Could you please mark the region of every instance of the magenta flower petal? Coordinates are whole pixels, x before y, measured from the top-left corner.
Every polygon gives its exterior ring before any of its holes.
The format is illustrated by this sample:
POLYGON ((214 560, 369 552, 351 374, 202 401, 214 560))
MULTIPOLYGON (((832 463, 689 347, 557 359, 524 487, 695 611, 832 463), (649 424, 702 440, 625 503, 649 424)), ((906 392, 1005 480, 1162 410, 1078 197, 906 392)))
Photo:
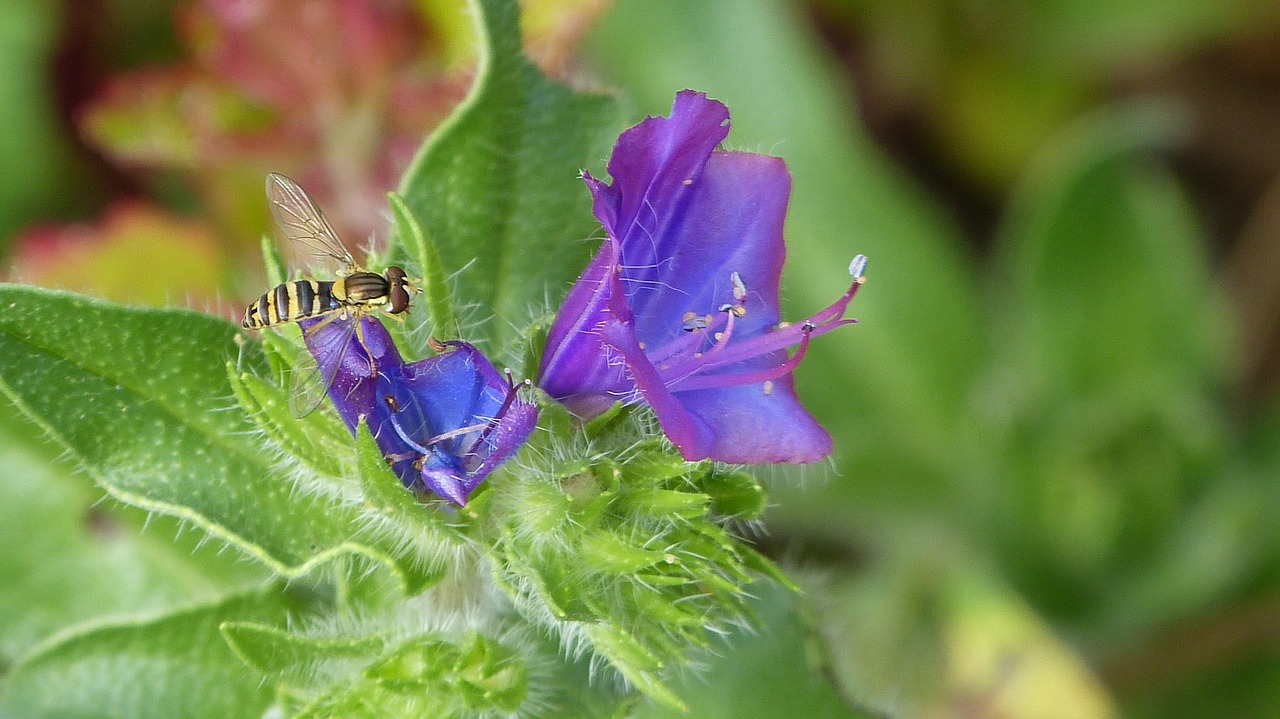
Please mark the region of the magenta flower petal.
POLYGON ((677 96, 671 118, 651 117, 621 135, 609 163, 612 185, 584 176, 608 239, 570 292, 549 333, 540 374, 541 387, 582 417, 596 416, 615 401, 646 403, 653 408, 663 429, 687 460, 712 459, 738 463, 814 462, 831 453, 831 437, 798 402, 792 374, 811 338, 852 322, 842 315, 861 282, 861 262, 849 291, 830 306, 802 323, 784 326, 779 323, 779 282, 785 256, 783 227, 791 183, 783 160, 763 155, 715 150, 728 133, 728 109, 699 93, 684 91, 677 96))
POLYGON ((626 399, 634 392, 634 385, 621 364, 610 359, 598 333, 598 327, 608 316, 608 300, 618 281, 618 273, 613 270, 617 262, 616 242, 608 239, 569 292, 550 330, 540 371, 542 388, 579 416, 588 417, 598 415, 617 401, 626 399))
POLYGON ((327 393, 344 423, 354 433, 360 419, 369 413, 374 404, 377 367, 391 367, 403 365, 403 361, 389 334, 379 321, 371 317, 363 317, 360 330, 364 343, 357 341, 356 333, 351 332, 351 319, 308 319, 300 322, 308 349, 316 361, 322 378, 333 378, 327 393))

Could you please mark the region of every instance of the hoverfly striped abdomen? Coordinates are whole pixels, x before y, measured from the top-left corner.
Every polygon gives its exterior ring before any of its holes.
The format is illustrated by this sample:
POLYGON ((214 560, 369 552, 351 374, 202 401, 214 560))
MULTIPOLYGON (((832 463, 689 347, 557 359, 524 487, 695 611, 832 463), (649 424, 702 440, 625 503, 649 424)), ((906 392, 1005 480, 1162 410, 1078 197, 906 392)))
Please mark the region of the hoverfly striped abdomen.
POLYGON ((346 304, 335 295, 333 282, 304 279, 279 285, 248 306, 242 321, 242 327, 249 329, 259 329, 318 316, 343 308, 346 304))

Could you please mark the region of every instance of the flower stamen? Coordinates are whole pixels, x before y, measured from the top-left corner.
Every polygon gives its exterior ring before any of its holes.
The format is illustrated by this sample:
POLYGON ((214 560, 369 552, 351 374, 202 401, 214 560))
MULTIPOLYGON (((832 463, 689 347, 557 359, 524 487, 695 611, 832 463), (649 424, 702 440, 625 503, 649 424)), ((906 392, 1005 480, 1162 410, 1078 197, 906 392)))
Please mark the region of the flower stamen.
MULTIPOLYGON (((799 365, 807 351, 810 339, 814 334, 814 326, 807 322, 802 325, 801 337, 796 352, 785 361, 776 366, 753 372, 726 373, 722 374, 692 373, 668 383, 668 387, 685 391, 751 384, 759 382, 769 382, 789 374, 799 365)), ((771 385, 766 391, 768 395, 772 390, 771 385)))
POLYGON ((516 400, 520 388, 532 385, 531 381, 527 379, 518 384, 514 382, 512 372, 508 367, 503 370, 508 383, 508 391, 501 405, 495 415, 488 423, 484 430, 464 455, 466 457, 475 456, 478 450, 483 447, 485 442, 493 431, 501 422, 516 400))
MULTIPOLYGON (((727 349, 732 336, 736 318, 744 315, 747 289, 737 272, 732 275, 735 303, 723 305, 715 327, 709 327, 716 341, 706 352, 696 352, 686 361, 658 366, 660 376, 669 390, 688 390, 740 385, 776 379, 792 371, 804 356, 810 339, 856 321, 843 318, 845 309, 865 280, 862 274, 866 265, 866 257, 858 254, 848 267, 854 279, 847 291, 837 301, 797 325, 780 321, 774 331, 737 342, 731 351, 727 349), (774 367, 755 371, 710 373, 714 370, 740 363, 799 344, 798 350, 789 359, 774 367), (717 328, 723 320, 723 331, 717 328)), ((688 344, 683 337, 663 348, 662 356, 664 360, 676 354, 669 345, 688 344)), ((707 328, 689 334, 701 336, 707 328)))

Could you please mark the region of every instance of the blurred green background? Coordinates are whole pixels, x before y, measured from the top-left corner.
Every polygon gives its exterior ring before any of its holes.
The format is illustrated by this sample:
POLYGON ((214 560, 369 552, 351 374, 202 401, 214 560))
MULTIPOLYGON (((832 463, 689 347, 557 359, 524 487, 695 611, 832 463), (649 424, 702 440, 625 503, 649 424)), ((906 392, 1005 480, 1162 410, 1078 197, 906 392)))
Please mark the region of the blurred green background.
MULTIPOLYGON (((696 716, 844 716, 838 701, 901 717, 1280 717, 1280 417, 1275 403, 1280 357, 1280 3, 1239 0, 695 0, 534 0, 524 4, 527 51, 551 75, 580 88, 618 92, 635 118, 668 111, 674 92, 690 86, 728 103, 733 117, 732 147, 784 156, 794 176, 784 293, 790 315, 801 318, 841 293, 853 254, 870 256, 869 281, 851 311, 863 323, 817 342, 798 374, 801 395, 837 439, 837 456, 825 467, 765 470, 776 505, 756 540, 803 581, 802 599, 736 656, 714 659, 702 682, 690 679, 696 716), (826 690, 770 689, 771 662, 806 663, 826 690)), ((383 198, 423 137, 465 93, 472 64, 469 23, 459 0, 382 1, 5 0, 0 6, 0 241, 9 278, 137 303, 193 305, 230 316, 265 285, 256 245, 267 224, 260 179, 271 170, 297 176, 349 238, 386 237, 383 198)), ((53 451, 4 407, 0 576, 38 578, 56 600, 42 616, 0 609, 0 671, 39 638, 73 620, 174 601, 159 579, 186 553, 163 528, 140 535, 141 516, 102 505, 88 481, 50 462, 53 451), (54 530, 39 539, 17 530, 35 518, 54 530), (63 575, 45 569, 53 556, 65 567, 96 568, 63 575)))

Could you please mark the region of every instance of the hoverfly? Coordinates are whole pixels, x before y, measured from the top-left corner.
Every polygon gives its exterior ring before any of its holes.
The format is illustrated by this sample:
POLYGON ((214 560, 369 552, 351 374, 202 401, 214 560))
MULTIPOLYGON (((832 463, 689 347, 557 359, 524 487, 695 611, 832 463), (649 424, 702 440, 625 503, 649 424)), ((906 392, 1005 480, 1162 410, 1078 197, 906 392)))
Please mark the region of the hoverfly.
MULTIPOLYGON (((267 178, 266 189, 272 216, 286 239, 308 249, 312 254, 339 265, 336 279, 327 281, 304 278, 284 283, 268 291, 246 308, 242 321, 242 328, 255 330, 313 319, 323 320, 306 330, 312 332, 337 319, 347 320, 344 332, 356 332, 363 315, 380 309, 395 317, 407 310, 412 296, 418 289, 401 267, 391 266, 382 274, 371 272, 359 265, 338 238, 336 232, 311 198, 294 180, 272 172, 267 178)), ((303 352, 299 366, 295 368, 290 406, 295 416, 303 416, 315 408, 333 380, 332 376, 322 377, 309 352, 303 352)), ((350 336, 345 336, 340 347, 348 347, 350 336)))

